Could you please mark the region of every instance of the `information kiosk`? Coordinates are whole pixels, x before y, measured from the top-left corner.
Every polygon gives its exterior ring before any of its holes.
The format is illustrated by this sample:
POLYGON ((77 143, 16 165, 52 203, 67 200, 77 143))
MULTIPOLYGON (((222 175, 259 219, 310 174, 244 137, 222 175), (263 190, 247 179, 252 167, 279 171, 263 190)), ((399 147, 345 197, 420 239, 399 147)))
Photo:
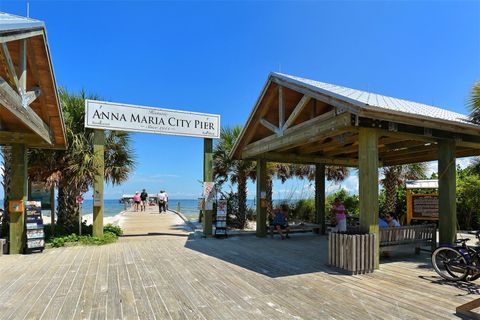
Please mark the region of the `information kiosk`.
POLYGON ((438 195, 436 191, 438 188, 438 180, 407 180, 406 184, 407 194, 407 223, 409 226, 412 220, 416 220, 437 221, 439 216, 439 204, 438 195), (420 193, 414 193, 413 190, 420 190, 424 190, 428 189, 436 192, 420 193))

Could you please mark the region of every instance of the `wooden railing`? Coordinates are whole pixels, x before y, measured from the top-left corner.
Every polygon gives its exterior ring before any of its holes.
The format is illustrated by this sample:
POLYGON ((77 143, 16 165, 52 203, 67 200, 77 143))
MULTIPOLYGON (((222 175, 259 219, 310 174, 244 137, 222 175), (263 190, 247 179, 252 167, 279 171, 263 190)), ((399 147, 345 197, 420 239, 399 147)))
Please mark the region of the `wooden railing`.
POLYGON ((378 254, 375 243, 376 234, 352 234, 330 233, 329 236, 329 265, 342 269, 348 273, 353 274, 369 273, 374 271, 376 258, 378 254))

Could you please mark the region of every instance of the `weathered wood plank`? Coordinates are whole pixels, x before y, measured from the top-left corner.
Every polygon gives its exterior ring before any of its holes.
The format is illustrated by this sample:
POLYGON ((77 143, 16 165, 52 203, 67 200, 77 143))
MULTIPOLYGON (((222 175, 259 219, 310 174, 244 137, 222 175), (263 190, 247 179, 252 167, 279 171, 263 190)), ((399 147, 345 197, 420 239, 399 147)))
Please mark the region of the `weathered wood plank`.
MULTIPOLYGON (((376 243, 377 253, 379 248, 378 205, 378 169, 379 165, 378 156, 378 135, 376 130, 367 128, 359 128, 359 147, 358 151, 359 163, 359 180, 360 226, 361 230, 366 233, 372 233, 376 234, 377 244, 376 243)), ((378 258, 376 258, 375 267, 378 268, 379 264, 378 258)))
POLYGON ((290 127, 308 104, 310 102, 311 98, 310 96, 304 95, 300 100, 292 112, 287 120, 284 124, 282 128, 284 130, 290 127))
POLYGON ((321 139, 323 135, 330 134, 336 130, 342 130, 350 127, 351 118, 350 114, 343 114, 336 116, 334 112, 329 112, 327 113, 305 122, 287 129, 282 136, 273 135, 250 144, 245 147, 242 152, 242 158, 247 158, 254 157, 261 154, 279 149, 279 148, 292 147, 298 144, 304 143, 310 139, 321 139))

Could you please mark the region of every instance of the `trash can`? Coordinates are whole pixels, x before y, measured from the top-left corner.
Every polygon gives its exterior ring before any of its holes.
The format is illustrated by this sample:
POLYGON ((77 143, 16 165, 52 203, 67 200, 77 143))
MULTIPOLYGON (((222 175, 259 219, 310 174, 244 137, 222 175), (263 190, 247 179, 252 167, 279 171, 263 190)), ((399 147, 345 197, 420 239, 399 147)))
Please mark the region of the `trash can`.
POLYGON ((376 258, 378 254, 376 247, 376 234, 358 234, 336 233, 329 233, 329 254, 329 265, 340 269, 344 272, 350 274, 359 274, 370 273, 374 271, 376 258))

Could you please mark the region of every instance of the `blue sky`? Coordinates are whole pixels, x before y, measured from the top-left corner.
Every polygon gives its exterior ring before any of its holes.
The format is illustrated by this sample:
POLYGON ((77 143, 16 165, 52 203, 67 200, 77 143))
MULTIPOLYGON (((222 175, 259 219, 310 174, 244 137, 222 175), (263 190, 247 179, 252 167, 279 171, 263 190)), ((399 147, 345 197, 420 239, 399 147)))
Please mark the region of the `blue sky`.
MULTIPOLYGON (((474 81, 480 79, 480 1, 364 2, 132 2, 30 1, 30 17, 45 21, 58 84, 73 90, 85 89, 111 101, 175 109, 222 114, 222 125, 243 125, 270 71, 276 71, 435 105, 466 114, 465 101, 474 81)), ((202 139, 144 134, 133 134, 134 147, 138 165, 129 181, 118 187, 107 186, 105 198, 117 198, 124 192, 131 192, 143 188, 156 193, 161 188, 169 191, 172 198, 197 198, 201 192, 203 143, 202 139)), ((305 195, 309 185, 301 181, 294 181, 284 184, 274 183, 276 196, 281 198, 295 193, 305 195)), ((26 1, 0 1, 0 10, 20 15, 26 14, 26 1)), ((356 193, 356 176, 343 184, 356 193)), ((250 184, 250 195, 255 190, 250 184)))

